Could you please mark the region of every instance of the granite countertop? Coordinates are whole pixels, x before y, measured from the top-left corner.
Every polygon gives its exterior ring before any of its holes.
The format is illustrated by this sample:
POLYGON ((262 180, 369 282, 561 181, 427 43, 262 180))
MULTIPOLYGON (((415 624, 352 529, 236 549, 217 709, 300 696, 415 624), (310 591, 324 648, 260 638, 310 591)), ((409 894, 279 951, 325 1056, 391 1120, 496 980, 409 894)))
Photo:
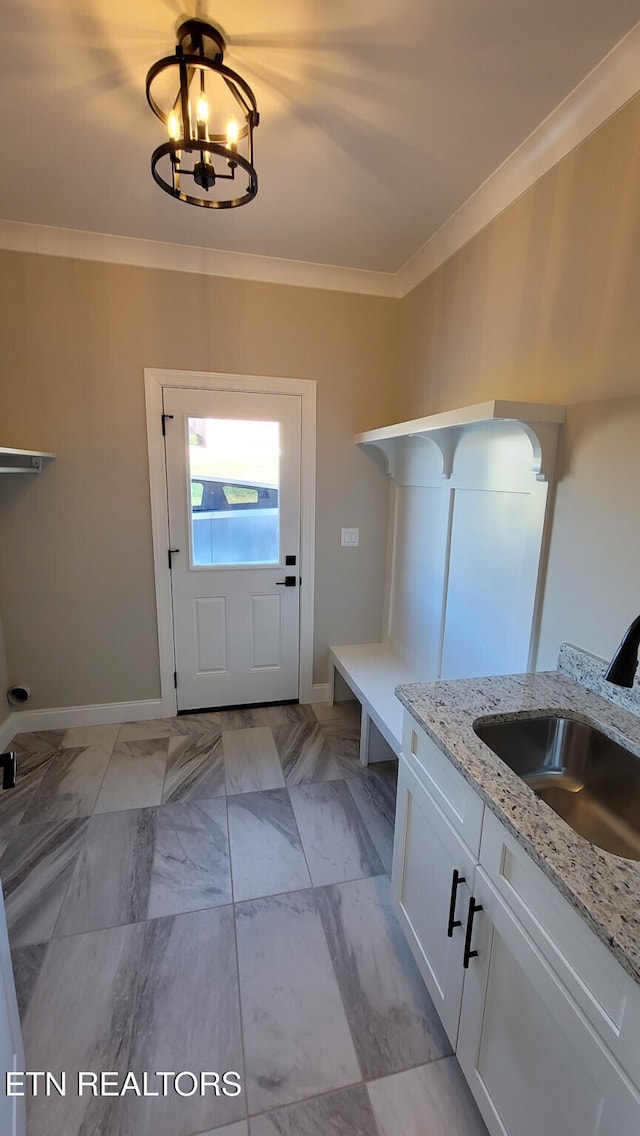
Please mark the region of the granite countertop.
POLYGON ((621 706, 613 704, 568 675, 561 650, 561 671, 401 685, 396 690, 397 697, 512 833, 636 981, 640 982, 640 862, 624 859, 601 850, 576 833, 476 736, 472 725, 479 717, 496 721, 511 717, 565 713, 572 718, 587 720, 640 757, 640 717, 621 706))

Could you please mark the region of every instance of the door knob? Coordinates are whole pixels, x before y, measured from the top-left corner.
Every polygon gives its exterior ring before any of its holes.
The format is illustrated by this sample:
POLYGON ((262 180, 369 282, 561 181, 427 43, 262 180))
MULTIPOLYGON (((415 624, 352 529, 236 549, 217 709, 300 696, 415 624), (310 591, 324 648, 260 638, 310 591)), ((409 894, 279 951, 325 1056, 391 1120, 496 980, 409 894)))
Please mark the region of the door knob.
POLYGON ((285 579, 280 581, 276 581, 276 586, 295 587, 296 585, 296 575, 289 575, 285 577, 285 579))

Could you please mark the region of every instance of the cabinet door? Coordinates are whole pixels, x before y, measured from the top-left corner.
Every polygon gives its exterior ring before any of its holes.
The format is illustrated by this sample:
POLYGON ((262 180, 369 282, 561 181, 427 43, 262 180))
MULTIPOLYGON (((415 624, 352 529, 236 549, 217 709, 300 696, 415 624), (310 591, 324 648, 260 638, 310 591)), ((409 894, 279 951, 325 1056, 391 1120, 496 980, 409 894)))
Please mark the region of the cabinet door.
POLYGON ((497 1136, 541 1136, 636 1136, 640 1130, 640 1097, 527 933, 491 884, 481 867, 476 870, 474 893, 483 910, 475 915, 471 945, 479 952, 465 972, 457 1057, 490 1131, 497 1136))
POLYGON ((473 857, 439 809, 411 766, 408 757, 400 757, 392 880, 392 892, 395 909, 420 970, 452 1045, 456 1045, 463 979, 464 923, 475 865, 473 857), (450 920, 459 923, 448 935, 450 920), (454 885, 454 871, 459 874, 454 885))

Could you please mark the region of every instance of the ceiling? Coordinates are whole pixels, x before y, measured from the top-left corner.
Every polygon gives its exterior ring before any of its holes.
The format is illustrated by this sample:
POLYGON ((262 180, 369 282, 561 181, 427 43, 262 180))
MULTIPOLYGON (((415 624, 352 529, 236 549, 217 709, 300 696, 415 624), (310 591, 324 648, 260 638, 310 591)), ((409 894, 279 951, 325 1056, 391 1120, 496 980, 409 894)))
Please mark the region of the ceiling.
POLYGON ((639 0, 456 0, 212 0, 208 3, 176 0, 3 0, 0 12, 3 161, 0 165, 0 218, 5 219, 390 273, 397 271, 570 92, 639 19, 639 0), (229 46, 224 60, 248 79, 256 94, 262 120, 255 139, 260 190, 254 203, 229 211, 195 209, 172 200, 154 185, 149 170, 150 153, 166 136, 145 102, 145 74, 152 61, 173 51, 175 26, 184 15, 208 16, 224 29, 229 46))

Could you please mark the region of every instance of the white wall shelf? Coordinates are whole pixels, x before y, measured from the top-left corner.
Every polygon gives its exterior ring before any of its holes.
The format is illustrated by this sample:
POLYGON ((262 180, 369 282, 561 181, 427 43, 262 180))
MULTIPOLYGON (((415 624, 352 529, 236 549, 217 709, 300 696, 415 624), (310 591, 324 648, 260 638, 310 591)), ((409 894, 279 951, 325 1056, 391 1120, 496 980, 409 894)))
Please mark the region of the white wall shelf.
POLYGON ((486 402, 355 434, 355 443, 360 446, 374 446, 384 454, 389 475, 394 477, 398 453, 398 441, 410 437, 418 437, 434 443, 442 454, 442 477, 450 479, 458 439, 463 428, 495 421, 509 421, 519 423, 529 439, 533 453, 532 469, 538 481, 547 481, 552 474, 559 428, 565 419, 565 408, 557 405, 495 400, 486 402))
POLYGON ((364 652, 368 668, 376 667, 376 691, 361 688, 363 708, 369 700, 373 711, 381 709, 380 693, 386 681, 390 697, 393 685, 389 659, 399 659, 415 680, 450 679, 535 670, 538 632, 552 506, 555 458, 565 411, 563 406, 501 400, 494 400, 356 434, 354 443, 365 452, 382 451, 391 480, 386 585, 380 645, 335 647, 332 662, 358 696, 359 652, 364 652))
POLYGON ((40 474, 45 461, 55 459, 56 454, 52 452, 25 450, 7 447, 0 447, 0 474, 40 474))

